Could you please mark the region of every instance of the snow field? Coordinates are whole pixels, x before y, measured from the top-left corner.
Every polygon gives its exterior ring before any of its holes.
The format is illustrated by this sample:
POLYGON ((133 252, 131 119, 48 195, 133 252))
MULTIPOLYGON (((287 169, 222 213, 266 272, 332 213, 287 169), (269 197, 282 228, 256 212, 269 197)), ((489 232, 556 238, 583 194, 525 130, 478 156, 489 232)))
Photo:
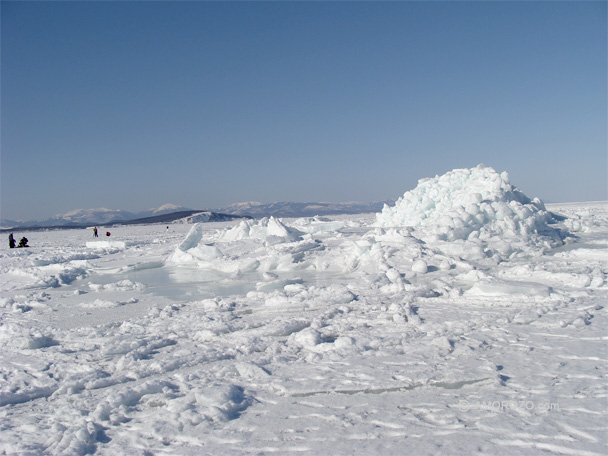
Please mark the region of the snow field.
POLYGON ((184 455, 217 454, 442 454, 606 454, 607 341, 608 205, 604 203, 549 205, 534 203, 488 168, 474 168, 435 180, 427 180, 394 207, 392 213, 418 217, 420 224, 386 222, 386 213, 352 216, 177 225, 113 227, 111 246, 94 245, 91 229, 28 233, 31 248, 0 251, 0 424, 0 451, 6 454, 184 455), (471 204, 482 206, 487 199, 515 208, 498 223, 496 218, 466 225, 467 236, 457 226, 437 225, 433 207, 450 207, 467 220, 456 208, 461 187, 474 190, 471 204), (519 204, 531 211, 518 223, 508 221, 525 214, 519 204))

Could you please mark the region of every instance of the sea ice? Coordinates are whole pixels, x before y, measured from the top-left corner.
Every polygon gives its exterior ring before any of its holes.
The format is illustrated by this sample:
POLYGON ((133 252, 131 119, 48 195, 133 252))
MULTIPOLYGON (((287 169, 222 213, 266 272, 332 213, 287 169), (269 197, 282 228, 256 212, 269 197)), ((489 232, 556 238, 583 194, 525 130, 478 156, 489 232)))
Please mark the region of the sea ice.
POLYGON ((214 454, 404 454, 434 455, 439 454, 606 454, 608 351, 605 328, 608 324, 608 203, 544 205, 513 187, 505 174, 481 166, 425 180, 380 214, 187 224, 113 227, 111 245, 92 240, 91 230, 29 232, 30 249, 0 249, 0 453, 53 455, 214 454))

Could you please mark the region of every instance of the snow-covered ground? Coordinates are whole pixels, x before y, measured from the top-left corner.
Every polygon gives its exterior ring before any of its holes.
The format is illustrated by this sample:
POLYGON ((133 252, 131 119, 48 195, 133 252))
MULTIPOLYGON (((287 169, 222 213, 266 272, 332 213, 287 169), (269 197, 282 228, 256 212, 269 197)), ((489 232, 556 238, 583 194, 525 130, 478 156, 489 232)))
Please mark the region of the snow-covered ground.
POLYGON ((93 230, 64 230, 26 233, 31 248, 0 250, 0 454, 195 455, 271 454, 398 455, 408 454, 601 455, 608 453, 608 344, 606 303, 608 296, 608 202, 544 205, 528 198, 492 169, 479 167, 425 180, 380 214, 234 222, 114 227, 110 237, 93 238, 93 230))

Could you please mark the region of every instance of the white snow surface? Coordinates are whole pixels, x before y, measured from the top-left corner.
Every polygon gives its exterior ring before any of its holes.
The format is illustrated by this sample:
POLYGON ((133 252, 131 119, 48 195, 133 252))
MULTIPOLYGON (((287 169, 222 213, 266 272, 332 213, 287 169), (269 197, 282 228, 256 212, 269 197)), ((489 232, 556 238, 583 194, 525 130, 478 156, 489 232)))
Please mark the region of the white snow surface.
POLYGON ((92 230, 28 231, 29 249, 0 249, 0 454, 39 455, 228 455, 240 454, 431 455, 606 455, 607 392, 608 202, 544 205, 531 201, 487 168, 478 168, 427 181, 382 214, 178 225, 114 226, 111 241, 94 241, 92 230), (441 218, 452 209, 451 220, 467 220, 464 231, 441 218), (424 199, 432 190, 440 192, 447 185, 452 191, 424 199), (491 218, 485 204, 496 208, 491 218), (459 207, 478 221, 468 220, 459 207))

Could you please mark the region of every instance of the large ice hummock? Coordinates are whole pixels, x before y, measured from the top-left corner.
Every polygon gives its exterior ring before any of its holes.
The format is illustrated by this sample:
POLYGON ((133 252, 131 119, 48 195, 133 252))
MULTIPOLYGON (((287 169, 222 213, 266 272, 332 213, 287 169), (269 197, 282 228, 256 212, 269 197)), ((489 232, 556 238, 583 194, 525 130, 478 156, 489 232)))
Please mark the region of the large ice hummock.
POLYGON ((385 227, 406 226, 420 228, 419 234, 439 240, 445 241, 500 238, 504 240, 514 240, 537 243, 540 237, 546 241, 562 241, 558 231, 549 226, 554 220, 538 197, 532 200, 510 183, 508 174, 504 172, 500 174, 490 167, 480 165, 470 169, 456 169, 434 178, 421 179, 415 189, 407 192, 391 207, 385 205, 381 213, 376 216, 378 226, 385 227))

